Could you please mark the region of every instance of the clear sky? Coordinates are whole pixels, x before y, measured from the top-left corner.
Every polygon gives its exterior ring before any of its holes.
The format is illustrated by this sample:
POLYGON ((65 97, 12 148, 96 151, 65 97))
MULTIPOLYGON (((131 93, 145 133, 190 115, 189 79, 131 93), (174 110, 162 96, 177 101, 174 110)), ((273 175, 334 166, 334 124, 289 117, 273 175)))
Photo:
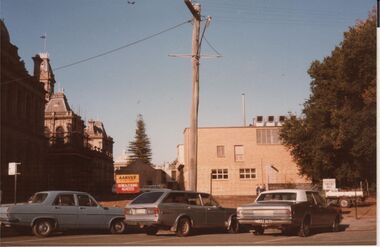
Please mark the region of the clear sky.
MULTIPOLYGON (((245 93, 247 122, 251 123, 255 115, 286 115, 290 112, 298 114, 302 112, 302 106, 309 95, 310 78, 307 71, 312 61, 324 59, 343 39, 343 33, 359 19, 366 19, 370 10, 377 4, 374 0, 201 0, 202 15, 213 17, 205 36, 211 47, 204 41, 202 45, 202 54, 216 54, 214 49, 224 57, 201 60, 199 122, 199 127, 224 126, 241 126, 243 122, 241 93, 245 93)), ((173 161, 176 157, 176 145, 183 143, 183 129, 189 126, 191 101, 191 58, 172 58, 169 54, 189 54, 191 50, 192 24, 188 23, 139 43, 83 63, 55 71, 57 86, 63 88, 72 109, 86 120, 93 119, 102 121, 108 134, 114 138, 114 160, 118 157, 134 138, 137 116, 142 113, 152 146, 153 162, 157 164, 173 161)), ((1 14, 10 33, 11 42, 19 48, 19 55, 25 62, 29 73, 33 71, 32 56, 44 50, 41 34, 47 33, 47 47, 52 67, 56 68, 127 45, 174 26, 192 18, 191 14, 182 0, 131 0, 84 0, 0 0, 1 14)))

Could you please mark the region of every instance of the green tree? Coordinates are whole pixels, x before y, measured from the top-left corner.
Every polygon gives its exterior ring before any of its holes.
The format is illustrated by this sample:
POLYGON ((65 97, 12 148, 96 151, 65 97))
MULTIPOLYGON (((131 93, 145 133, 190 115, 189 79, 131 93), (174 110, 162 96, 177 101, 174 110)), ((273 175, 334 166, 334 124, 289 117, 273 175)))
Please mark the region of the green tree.
POLYGON ((142 115, 140 114, 137 119, 136 124, 137 122, 137 126, 135 134, 135 140, 130 142, 129 144, 128 151, 130 154, 130 158, 129 162, 131 163, 137 160, 141 160, 148 164, 151 164, 151 161, 152 153, 150 145, 150 141, 146 133, 145 124, 142 115))
POLYGON ((344 39, 332 52, 330 56, 325 57, 323 61, 314 61, 308 71, 311 78, 311 96, 304 104, 303 115, 299 118, 291 117, 285 122, 280 135, 283 141, 284 145, 288 147, 299 168, 299 173, 308 177, 314 182, 319 182, 324 178, 335 177, 340 186, 351 186, 361 180, 376 181, 376 14, 374 10, 367 20, 358 22, 344 34, 344 39))

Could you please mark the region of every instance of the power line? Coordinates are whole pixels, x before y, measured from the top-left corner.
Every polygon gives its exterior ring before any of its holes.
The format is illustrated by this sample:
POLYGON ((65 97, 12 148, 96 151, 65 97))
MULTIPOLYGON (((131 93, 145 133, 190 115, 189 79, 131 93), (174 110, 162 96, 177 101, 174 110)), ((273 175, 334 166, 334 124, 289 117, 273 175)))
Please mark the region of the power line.
POLYGON ((82 63, 110 54, 123 49, 142 42, 157 36, 174 29, 179 27, 187 23, 189 23, 193 20, 188 20, 184 22, 183 22, 172 27, 166 29, 157 33, 153 34, 141 39, 124 45, 119 47, 102 53, 83 59, 77 61, 72 63, 54 68, 53 71, 61 70, 62 69, 76 65, 82 63))
MULTIPOLYGON (((175 29, 185 24, 192 22, 192 20, 190 19, 174 26, 168 28, 161 31, 138 40, 113 49, 107 51, 90 57, 73 62, 72 63, 57 67, 51 70, 55 71, 63 69, 79 64, 98 58, 115 52, 123 49, 137 44, 150 39, 167 32, 171 30, 175 29)), ((13 82, 24 80, 28 79, 35 76, 28 75, 27 77, 24 77, 11 80, 3 82, 1 82, 1 85, 7 84, 13 82)))
POLYGON ((216 53, 218 54, 216 55, 222 56, 222 54, 218 52, 219 51, 215 49, 213 45, 211 45, 211 44, 206 38, 205 36, 204 39, 210 48, 216 53))

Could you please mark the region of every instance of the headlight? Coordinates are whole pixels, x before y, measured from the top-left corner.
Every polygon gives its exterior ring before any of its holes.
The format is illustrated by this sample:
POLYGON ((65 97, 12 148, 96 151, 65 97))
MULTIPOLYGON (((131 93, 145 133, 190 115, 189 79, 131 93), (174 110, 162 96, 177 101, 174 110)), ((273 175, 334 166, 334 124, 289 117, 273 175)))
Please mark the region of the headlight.
POLYGON ((124 213, 125 215, 129 215, 133 214, 132 211, 132 209, 126 208, 124 209, 124 213))

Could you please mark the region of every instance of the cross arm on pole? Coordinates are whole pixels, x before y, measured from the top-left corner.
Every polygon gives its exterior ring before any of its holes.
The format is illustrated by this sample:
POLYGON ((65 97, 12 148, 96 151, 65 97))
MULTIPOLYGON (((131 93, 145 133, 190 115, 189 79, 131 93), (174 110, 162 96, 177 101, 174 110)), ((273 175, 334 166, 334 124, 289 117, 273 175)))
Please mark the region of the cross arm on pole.
POLYGON ((195 18, 198 20, 202 19, 201 18, 199 12, 196 10, 195 9, 192 3, 191 4, 191 0, 184 0, 185 3, 194 17, 195 18))

